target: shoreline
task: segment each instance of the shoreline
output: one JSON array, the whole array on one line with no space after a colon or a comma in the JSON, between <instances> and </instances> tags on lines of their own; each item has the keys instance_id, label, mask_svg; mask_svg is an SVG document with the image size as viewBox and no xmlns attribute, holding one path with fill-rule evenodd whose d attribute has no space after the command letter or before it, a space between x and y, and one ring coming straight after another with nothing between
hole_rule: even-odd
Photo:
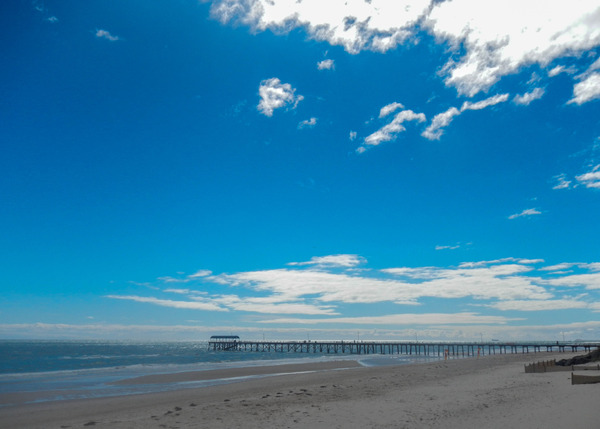
<instances>
[{"instance_id":1,"label":"shoreline","mask_svg":"<svg viewBox=\"0 0 600 429\"><path fill-rule=\"evenodd\" d=\"M232 368L181 372L147 375L125 379L109 383L107 384L116 385L131 385L146 384L177 383L212 380L223 380L256 376L266 376L289 375L296 373L313 372L332 370L337 370L361 367L363 366L355 360L335 360L327 362L321 361L310 363L288 363L277 365L251 366L234 367Z\"/></svg>"},{"instance_id":2,"label":"shoreline","mask_svg":"<svg viewBox=\"0 0 600 429\"><path fill-rule=\"evenodd\" d=\"M240 382L148 394L29 404L0 408L0 428L73 428L86 426L120 428L208 427L213 428L271 428L294 427L299 424L315 427L403 427L408 428L437 427L454 428L470 426L488 427L594 427L600 417L596 399L600 390L598 385L570 386L570 372L525 374L523 365L537 361L573 356L569 353L532 353L520 355L500 355L381 367L354 367L337 370L333 366L319 369L311 366L319 364L303 364L303 371L286 372L282 366L269 367L272 374L267 377L246 379ZM199 376L193 373L176 375L181 379ZM141 382L131 378L130 383Z\"/></svg>"}]
</instances>

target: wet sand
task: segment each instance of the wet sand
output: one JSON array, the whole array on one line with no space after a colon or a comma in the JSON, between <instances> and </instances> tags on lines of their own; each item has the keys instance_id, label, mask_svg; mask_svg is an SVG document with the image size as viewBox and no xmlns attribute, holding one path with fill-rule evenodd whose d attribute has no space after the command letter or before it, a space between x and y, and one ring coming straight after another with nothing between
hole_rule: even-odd
<instances>
[{"instance_id":1,"label":"wet sand","mask_svg":"<svg viewBox=\"0 0 600 429\"><path fill-rule=\"evenodd\" d=\"M525 374L523 364L573 355L540 353L522 355L499 355L421 364L377 367L353 367L349 361L253 368L245 369L264 371L255 375L291 373L196 389L183 389L171 392L23 405L0 408L0 428L83 428L88 427L111 428L301 428L459 428L470 427L493 428L595 428L600 418L600 385L570 385L571 372ZM166 382L196 380L200 377L243 377L251 375L232 369L210 375L196 372L132 379L128 383Z\"/></svg>"}]
</instances>

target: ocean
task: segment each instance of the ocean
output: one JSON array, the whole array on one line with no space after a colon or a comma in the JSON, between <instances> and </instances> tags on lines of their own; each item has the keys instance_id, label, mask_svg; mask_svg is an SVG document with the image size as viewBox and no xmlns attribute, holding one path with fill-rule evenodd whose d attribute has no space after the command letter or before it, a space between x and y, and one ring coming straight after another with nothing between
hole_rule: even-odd
<instances>
[{"instance_id":1,"label":"ocean","mask_svg":"<svg viewBox=\"0 0 600 429\"><path fill-rule=\"evenodd\" d=\"M187 388L194 388L237 381L229 379L176 383L129 385L111 384L116 381L147 375L253 366L349 359L358 361L365 366L414 363L416 358L399 355L375 356L302 354L290 353L272 353L209 350L207 342L135 342L113 341L42 341L0 340L0 407L21 403L50 401L148 393ZM421 357L419 361L427 360Z\"/></svg>"}]
</instances>

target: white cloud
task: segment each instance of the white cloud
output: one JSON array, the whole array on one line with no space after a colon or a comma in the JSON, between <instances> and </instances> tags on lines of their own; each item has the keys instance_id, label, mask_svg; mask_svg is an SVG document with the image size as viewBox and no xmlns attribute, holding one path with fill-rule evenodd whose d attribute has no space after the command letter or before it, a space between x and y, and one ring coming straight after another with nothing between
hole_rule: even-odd
<instances>
[{"instance_id":1,"label":"white cloud","mask_svg":"<svg viewBox=\"0 0 600 429\"><path fill-rule=\"evenodd\" d=\"M590 172L577 176L576 175L576 179L582 184L588 188L596 188L600 189L600 164L594 167Z\"/></svg>"},{"instance_id":2,"label":"white cloud","mask_svg":"<svg viewBox=\"0 0 600 429\"><path fill-rule=\"evenodd\" d=\"M600 273L596 272L591 273L579 274L569 274L559 277L546 280L546 284L554 286L571 287L583 287L588 290L596 290L600 289Z\"/></svg>"},{"instance_id":3,"label":"white cloud","mask_svg":"<svg viewBox=\"0 0 600 429\"><path fill-rule=\"evenodd\" d=\"M311 324L336 323L366 325L430 325L477 324L481 325L494 324L505 324L510 321L523 320L515 318L510 319L500 316L483 316L476 313L434 313L426 314L397 314L380 316L360 317L349 317L321 319L304 319L294 318L282 319L284 318L261 321L262 323L275 324Z\"/></svg>"},{"instance_id":4,"label":"white cloud","mask_svg":"<svg viewBox=\"0 0 600 429\"><path fill-rule=\"evenodd\" d=\"M460 248L460 245L458 244L456 245L437 245L435 246L435 250L454 250Z\"/></svg>"},{"instance_id":5,"label":"white cloud","mask_svg":"<svg viewBox=\"0 0 600 429\"><path fill-rule=\"evenodd\" d=\"M165 289L164 292L169 293L181 294L186 295L190 294L193 292L189 289L185 289L171 288L167 288L169 289Z\"/></svg>"},{"instance_id":6,"label":"white cloud","mask_svg":"<svg viewBox=\"0 0 600 429\"><path fill-rule=\"evenodd\" d=\"M122 300L128 300L143 303L148 303L166 307L182 309L213 311L228 311L228 309L219 306L212 302L182 301L177 301L154 298L155 297L149 297L117 295L106 295L107 298Z\"/></svg>"},{"instance_id":7,"label":"white cloud","mask_svg":"<svg viewBox=\"0 0 600 429\"><path fill-rule=\"evenodd\" d=\"M296 28L303 28L311 38L341 46L350 53L355 54L365 50L385 52L402 44L414 43L419 31L428 31L441 43L447 44L453 53L443 68L446 85L455 87L460 94L471 96L488 89L502 78L530 65L538 64L545 68L558 59L577 55L600 45L600 33L598 25L600 7L595 1L577 0L550 3L546 0L493 0L489 1L471 0L434 1L420 0L393 1L389 0L328 0L325 8L321 0L216 0L211 7L211 15L223 23L240 23L248 26L254 31L272 30L277 33L286 33ZM573 102L582 102L595 93L590 86L594 81L588 81L588 88L580 86ZM558 64L547 73L551 76L570 70Z\"/></svg>"},{"instance_id":8,"label":"white cloud","mask_svg":"<svg viewBox=\"0 0 600 429\"><path fill-rule=\"evenodd\" d=\"M489 305L489 307L504 311L543 311L590 308L590 304L583 301L571 299L551 299L549 300L526 300L502 301Z\"/></svg>"},{"instance_id":9,"label":"white cloud","mask_svg":"<svg viewBox=\"0 0 600 429\"><path fill-rule=\"evenodd\" d=\"M363 144L357 149L357 153L364 153L368 148L376 146L383 142L395 140L398 134L406 130L406 129L402 124L407 121L412 121L423 122L427 119L423 113L416 113L411 110L403 110L396 114L391 122L390 122L377 131L371 134L365 138Z\"/></svg>"},{"instance_id":10,"label":"white cloud","mask_svg":"<svg viewBox=\"0 0 600 429\"><path fill-rule=\"evenodd\" d=\"M567 67L560 65L555 67L548 71L548 76L550 77L554 77L562 73L565 73L571 75L576 73L577 69L574 67Z\"/></svg>"},{"instance_id":11,"label":"white cloud","mask_svg":"<svg viewBox=\"0 0 600 429\"><path fill-rule=\"evenodd\" d=\"M199 270L193 274L189 275L188 278L191 279L204 277L209 276L212 274L212 271L203 269L204 270Z\"/></svg>"},{"instance_id":12,"label":"white cloud","mask_svg":"<svg viewBox=\"0 0 600 429\"><path fill-rule=\"evenodd\" d=\"M395 278L381 278L364 275L350 275L346 273L336 273L313 269L297 270L288 270L282 269L239 273L219 276L215 280L225 285L249 288L259 293L269 293L281 300L297 301L308 297L322 303L344 303L348 304L389 302L414 306L423 297L455 299L468 297L479 300L498 299L502 300L529 299L547 299L552 296L542 287L536 284L536 279L521 275L532 270L530 267L516 264L506 264L487 267L446 269L433 267L415 268L392 268L382 271Z\"/></svg>"},{"instance_id":13,"label":"white cloud","mask_svg":"<svg viewBox=\"0 0 600 429\"><path fill-rule=\"evenodd\" d=\"M521 95L516 95L513 99L513 103L521 105L529 105L533 101L542 98L545 92L544 88L536 88L532 91Z\"/></svg>"},{"instance_id":14,"label":"white cloud","mask_svg":"<svg viewBox=\"0 0 600 429\"><path fill-rule=\"evenodd\" d=\"M291 314L314 315L338 315L333 306L329 305L316 305L300 302L279 302L279 297L275 296L269 297L241 298L235 295L228 295L217 298L216 301L221 304L232 310L258 313L263 314Z\"/></svg>"},{"instance_id":15,"label":"white cloud","mask_svg":"<svg viewBox=\"0 0 600 429\"><path fill-rule=\"evenodd\" d=\"M581 81L575 84L573 91L573 97L568 103L574 103L580 105L591 101L600 98L600 73L595 72L588 75Z\"/></svg>"},{"instance_id":16,"label":"white cloud","mask_svg":"<svg viewBox=\"0 0 600 429\"><path fill-rule=\"evenodd\" d=\"M430 140L439 140L443 133L443 129L451 123L455 116L462 114L456 107L452 107L445 112L435 115L430 125L426 128L422 134L422 136Z\"/></svg>"},{"instance_id":17,"label":"white cloud","mask_svg":"<svg viewBox=\"0 0 600 429\"><path fill-rule=\"evenodd\" d=\"M474 103L468 101L464 103L461 108L461 112L464 112L466 110L481 110L494 105L504 102L508 101L509 94L499 94Z\"/></svg>"},{"instance_id":18,"label":"white cloud","mask_svg":"<svg viewBox=\"0 0 600 429\"><path fill-rule=\"evenodd\" d=\"M387 105L381 108L380 111L379 118L382 118L397 110L397 109L404 108L402 104L397 102L393 102L393 103Z\"/></svg>"},{"instance_id":19,"label":"white cloud","mask_svg":"<svg viewBox=\"0 0 600 429\"><path fill-rule=\"evenodd\" d=\"M540 269L540 270L545 271L558 271L567 270L571 268L575 265L578 265L574 263L559 263L561 264L557 264L541 268Z\"/></svg>"},{"instance_id":20,"label":"white cloud","mask_svg":"<svg viewBox=\"0 0 600 429\"><path fill-rule=\"evenodd\" d=\"M110 32L102 29L98 29L95 34L97 38L103 38L110 41L117 41L121 39L117 36L112 35Z\"/></svg>"},{"instance_id":21,"label":"white cloud","mask_svg":"<svg viewBox=\"0 0 600 429\"><path fill-rule=\"evenodd\" d=\"M357 136L357 132L355 131L350 131L349 134L349 139L350 141L354 141L355 140Z\"/></svg>"},{"instance_id":22,"label":"white cloud","mask_svg":"<svg viewBox=\"0 0 600 429\"><path fill-rule=\"evenodd\" d=\"M259 87L259 91L260 101L257 108L260 112L266 116L271 117L275 109L291 106L292 109L296 107L299 102L303 100L304 97L300 95L295 95L295 91L289 83L283 83L277 78L271 78L262 81Z\"/></svg>"},{"instance_id":23,"label":"white cloud","mask_svg":"<svg viewBox=\"0 0 600 429\"><path fill-rule=\"evenodd\" d=\"M287 264L293 266L301 266L314 265L336 267L354 267L366 263L366 260L358 255L354 254L340 254L336 255L330 255L322 257L313 257L310 261L302 262L293 262Z\"/></svg>"},{"instance_id":24,"label":"white cloud","mask_svg":"<svg viewBox=\"0 0 600 429\"><path fill-rule=\"evenodd\" d=\"M527 217L535 215L539 215L542 213L536 209L526 209L521 212L517 214L510 215L507 219L515 219L521 217Z\"/></svg>"},{"instance_id":25,"label":"white cloud","mask_svg":"<svg viewBox=\"0 0 600 429\"><path fill-rule=\"evenodd\" d=\"M170 288L152 293L156 296L122 295L108 294L107 298L131 301L187 310L245 312L260 315L299 315L296 319L269 318L270 323L287 323L310 324L319 323L358 324L476 324L503 323L514 320L487 314L464 313L461 307L467 305L506 311L521 311L525 312L576 309L600 312L600 303L596 291L600 290L600 263L562 263L536 268L545 262L541 259L528 259L511 257L485 261L465 262L456 267L397 267L375 270L357 267L367 263L366 259L356 254L338 254L311 258L307 261L289 263L289 268L242 272L191 278L186 288ZM356 314L357 305L387 303L387 305L419 306L425 304L453 306L458 310L452 315L425 312L421 315L408 315L399 307L397 313L383 316L364 307ZM157 293L182 295L180 300L162 299ZM299 316L323 316L322 318L306 320ZM214 283L207 291L206 283ZM352 313L345 312L354 305ZM438 246L445 249L454 246Z\"/></svg>"},{"instance_id":26,"label":"white cloud","mask_svg":"<svg viewBox=\"0 0 600 429\"><path fill-rule=\"evenodd\" d=\"M571 183L573 183L569 180L567 180L566 174L563 173L554 177L557 183L556 184L552 189L556 190L563 189L568 189L571 187Z\"/></svg>"},{"instance_id":27,"label":"white cloud","mask_svg":"<svg viewBox=\"0 0 600 429\"><path fill-rule=\"evenodd\" d=\"M313 117L309 118L311 119L301 121L298 125L298 129L311 128L312 128L315 126L317 122L317 118Z\"/></svg>"},{"instance_id":28,"label":"white cloud","mask_svg":"<svg viewBox=\"0 0 600 429\"><path fill-rule=\"evenodd\" d=\"M310 37L316 40L326 41L332 45L343 46L349 53L357 53L363 50L371 50L383 52L394 48L414 33L414 25L429 8L430 0L412 0L400 2L385 0L328 0L325 8L322 0L304 0L300 2L295 0L220 0L213 2L210 14L222 22L237 22L250 26L255 32L270 29L276 32L287 32L299 27L304 28Z\"/></svg>"},{"instance_id":29,"label":"white cloud","mask_svg":"<svg viewBox=\"0 0 600 429\"><path fill-rule=\"evenodd\" d=\"M499 259L485 261L469 262L464 262L459 265L460 268L466 268L483 267L491 265L502 264L509 262L515 262L519 264L526 265L536 264L545 262L543 259L526 259L520 258L508 257Z\"/></svg>"},{"instance_id":30,"label":"white cloud","mask_svg":"<svg viewBox=\"0 0 600 429\"><path fill-rule=\"evenodd\" d=\"M588 0L574 0L570 2L554 2L550 4L544 0L530 0L525 2L518 0L487 1L469 0L454 0L436 3L429 14L426 25L438 39L446 41L458 51L463 48L465 54L457 60L452 59L445 65L446 84L457 88L459 93L471 96L488 89L505 75L515 73L519 68L532 64L549 65L553 60L590 49L600 44L600 34L597 23L600 16L600 5Z\"/></svg>"},{"instance_id":31,"label":"white cloud","mask_svg":"<svg viewBox=\"0 0 600 429\"><path fill-rule=\"evenodd\" d=\"M51 16L47 18L47 22L48 21L52 23L55 23L59 21L59 19L55 16Z\"/></svg>"},{"instance_id":32,"label":"white cloud","mask_svg":"<svg viewBox=\"0 0 600 429\"><path fill-rule=\"evenodd\" d=\"M325 59L325 60L318 62L317 65L318 70L333 70L335 69L335 65L334 60L330 59Z\"/></svg>"},{"instance_id":33,"label":"white cloud","mask_svg":"<svg viewBox=\"0 0 600 429\"><path fill-rule=\"evenodd\" d=\"M470 102L464 102L460 110L455 107L451 107L446 111L436 115L429 126L424 131L421 135L430 140L439 140L443 133L444 129L453 121L454 117L459 115L468 110L481 110L494 105L504 102L508 100L508 94L499 94L474 103Z\"/></svg>"}]
</instances>

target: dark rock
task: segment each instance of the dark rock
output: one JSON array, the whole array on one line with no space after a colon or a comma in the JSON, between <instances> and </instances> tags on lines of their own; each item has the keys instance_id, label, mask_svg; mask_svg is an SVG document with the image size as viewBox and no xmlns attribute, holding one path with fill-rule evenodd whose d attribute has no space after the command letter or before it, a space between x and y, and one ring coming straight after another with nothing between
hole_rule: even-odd
<instances>
[{"instance_id":1,"label":"dark rock","mask_svg":"<svg viewBox=\"0 0 600 429\"><path fill-rule=\"evenodd\" d=\"M591 362L600 361L600 349L597 349L585 355L576 356L570 359L563 359L556 362L556 365L565 366L579 365L586 364Z\"/></svg>"}]
</instances>

